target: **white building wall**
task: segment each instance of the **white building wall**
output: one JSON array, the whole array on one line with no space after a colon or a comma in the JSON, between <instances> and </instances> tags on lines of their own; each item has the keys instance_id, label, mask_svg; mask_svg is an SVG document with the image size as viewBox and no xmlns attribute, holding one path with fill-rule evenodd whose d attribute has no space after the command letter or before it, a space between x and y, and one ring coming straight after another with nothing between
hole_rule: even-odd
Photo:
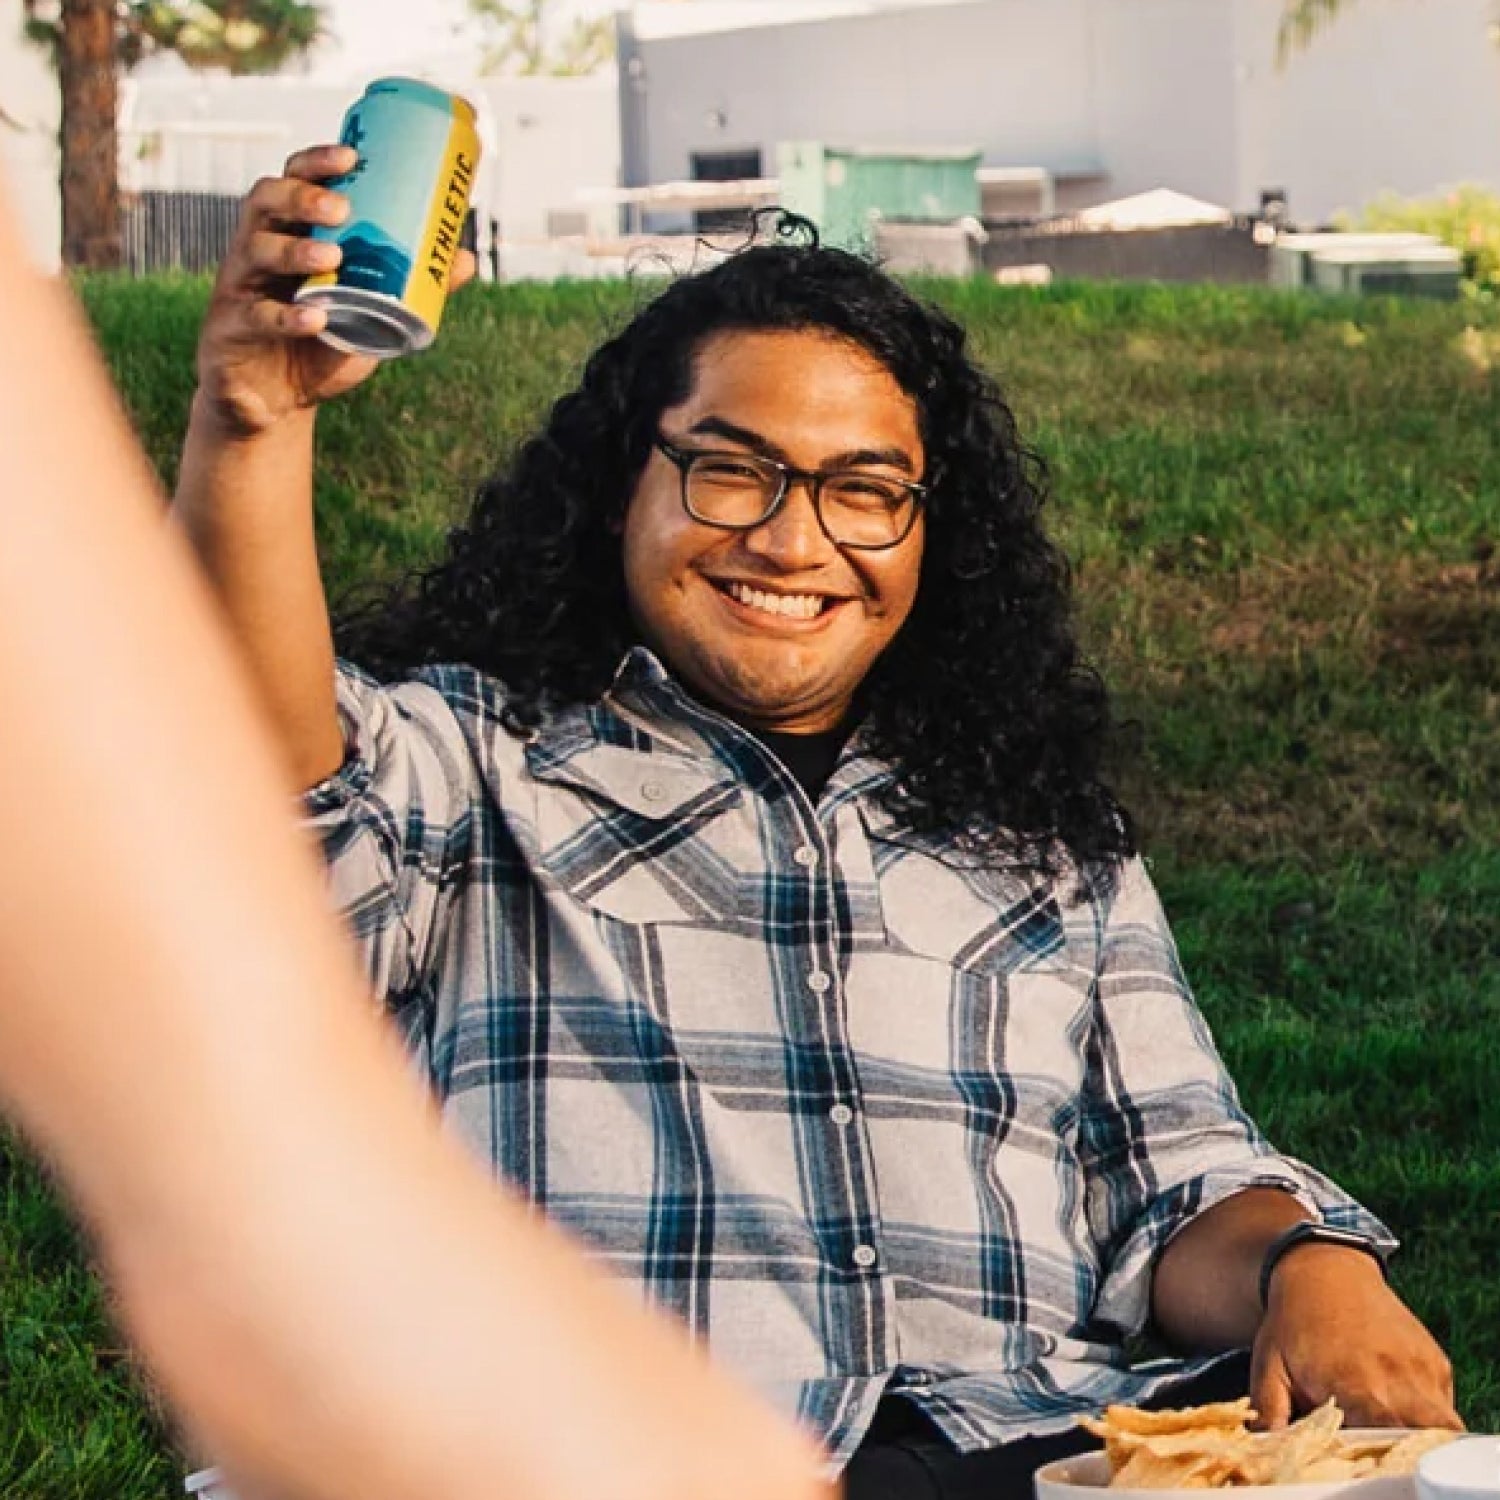
<instances>
[{"instance_id":1,"label":"white building wall","mask_svg":"<svg viewBox=\"0 0 1500 1500\"><path fill-rule=\"evenodd\" d=\"M614 189L620 181L618 86L614 72L581 78L512 78L487 80L479 86L494 136L485 196L506 240L542 238L554 227L560 230L581 227L599 235L614 232L619 212L586 202L587 190Z\"/></svg>"},{"instance_id":2,"label":"white building wall","mask_svg":"<svg viewBox=\"0 0 1500 1500\"><path fill-rule=\"evenodd\" d=\"M146 76L126 81L122 89L121 122L125 185L134 190L156 189L239 194L261 177L280 173L287 157L301 146L336 140L352 90L341 84L323 84L292 76L235 79L222 75L195 75L182 69L171 76Z\"/></svg>"},{"instance_id":3,"label":"white building wall","mask_svg":"<svg viewBox=\"0 0 1500 1500\"><path fill-rule=\"evenodd\" d=\"M337 140L344 112L360 90L357 84L317 82L303 78L238 79L188 76L140 80L128 86L122 117L131 187L243 193L261 176L279 173L287 156L303 146ZM473 198L477 213L498 219L507 238L545 235L550 212L589 212L580 201L584 189L616 187L619 174L617 87L613 74L586 78L435 79L472 99L478 111L485 156ZM591 215L612 229L615 213L595 208Z\"/></svg>"},{"instance_id":4,"label":"white building wall","mask_svg":"<svg viewBox=\"0 0 1500 1500\"><path fill-rule=\"evenodd\" d=\"M14 209L18 212L28 248L37 261L50 270L59 267L61 256L61 210L57 137L60 104L56 80L45 52L23 41L17 18L7 11L0 15L0 127L0 171Z\"/></svg>"}]
</instances>

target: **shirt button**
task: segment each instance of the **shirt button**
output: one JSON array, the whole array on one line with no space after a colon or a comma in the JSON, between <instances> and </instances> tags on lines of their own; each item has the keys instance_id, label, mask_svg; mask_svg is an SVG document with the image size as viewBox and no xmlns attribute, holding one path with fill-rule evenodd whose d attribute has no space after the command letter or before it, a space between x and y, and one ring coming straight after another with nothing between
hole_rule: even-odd
<instances>
[{"instance_id":1,"label":"shirt button","mask_svg":"<svg viewBox=\"0 0 1500 1500\"><path fill-rule=\"evenodd\" d=\"M664 799L666 795L666 788L661 782L652 780L644 782L641 787L641 794L644 799L651 802L658 802Z\"/></svg>"},{"instance_id":2,"label":"shirt button","mask_svg":"<svg viewBox=\"0 0 1500 1500\"><path fill-rule=\"evenodd\" d=\"M835 1125L846 1126L853 1122L854 1112L847 1104L840 1103L833 1106L829 1113L829 1118Z\"/></svg>"},{"instance_id":3,"label":"shirt button","mask_svg":"<svg viewBox=\"0 0 1500 1500\"><path fill-rule=\"evenodd\" d=\"M832 983L830 976L824 971L814 969L807 976L808 987L815 993L822 994L830 988Z\"/></svg>"},{"instance_id":4,"label":"shirt button","mask_svg":"<svg viewBox=\"0 0 1500 1500\"><path fill-rule=\"evenodd\" d=\"M805 869L810 869L818 863L818 853L811 845L803 845L794 852L793 859L797 864Z\"/></svg>"},{"instance_id":5,"label":"shirt button","mask_svg":"<svg viewBox=\"0 0 1500 1500\"><path fill-rule=\"evenodd\" d=\"M861 1269L867 1269L875 1265L878 1258L877 1251L870 1245L863 1244L856 1247L853 1252L852 1257L854 1264Z\"/></svg>"}]
</instances>

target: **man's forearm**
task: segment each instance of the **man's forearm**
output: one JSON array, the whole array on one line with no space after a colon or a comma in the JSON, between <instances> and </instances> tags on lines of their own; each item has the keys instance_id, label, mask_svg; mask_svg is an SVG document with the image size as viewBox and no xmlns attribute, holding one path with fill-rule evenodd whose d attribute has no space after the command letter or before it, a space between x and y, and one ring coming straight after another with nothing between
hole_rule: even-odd
<instances>
[{"instance_id":1,"label":"man's forearm","mask_svg":"<svg viewBox=\"0 0 1500 1500\"><path fill-rule=\"evenodd\" d=\"M1291 1194L1272 1188L1251 1188L1219 1203L1195 1218L1173 1239L1159 1259L1152 1286L1152 1316L1158 1330L1171 1345L1185 1351L1211 1351L1248 1346L1254 1339L1263 1315L1259 1297L1259 1279L1266 1252L1282 1232L1310 1215Z\"/></svg>"},{"instance_id":2,"label":"man's forearm","mask_svg":"<svg viewBox=\"0 0 1500 1500\"><path fill-rule=\"evenodd\" d=\"M315 415L310 411L291 415L264 433L247 438L228 432L200 395L194 403L173 512L202 564L245 659L296 787L308 787L338 768L344 751L336 713L331 629L315 544L312 493Z\"/></svg>"}]
</instances>

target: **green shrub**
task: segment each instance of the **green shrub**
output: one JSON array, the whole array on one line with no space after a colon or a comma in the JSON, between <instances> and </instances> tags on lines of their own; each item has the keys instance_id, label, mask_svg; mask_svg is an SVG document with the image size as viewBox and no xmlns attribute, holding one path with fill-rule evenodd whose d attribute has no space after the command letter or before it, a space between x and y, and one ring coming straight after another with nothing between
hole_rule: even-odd
<instances>
[{"instance_id":1,"label":"green shrub","mask_svg":"<svg viewBox=\"0 0 1500 1500\"><path fill-rule=\"evenodd\" d=\"M1432 234L1463 255L1465 278L1478 289L1492 290L1500 285L1500 195L1471 183L1430 198L1403 199L1392 193L1383 194L1364 209L1350 227L1371 231L1406 231Z\"/></svg>"}]
</instances>

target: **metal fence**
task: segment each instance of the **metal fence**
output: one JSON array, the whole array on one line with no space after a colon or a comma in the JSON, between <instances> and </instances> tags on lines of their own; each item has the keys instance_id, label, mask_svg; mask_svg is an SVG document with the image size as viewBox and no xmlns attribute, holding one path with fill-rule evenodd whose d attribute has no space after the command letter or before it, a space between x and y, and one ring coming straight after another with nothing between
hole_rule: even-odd
<instances>
[{"instance_id":1,"label":"metal fence","mask_svg":"<svg viewBox=\"0 0 1500 1500\"><path fill-rule=\"evenodd\" d=\"M135 275L166 270L197 272L215 269L227 249L239 215L242 200L238 195L180 191L148 190L128 196L122 209L125 268Z\"/></svg>"},{"instance_id":2,"label":"metal fence","mask_svg":"<svg viewBox=\"0 0 1500 1500\"><path fill-rule=\"evenodd\" d=\"M146 190L126 195L122 208L125 270L137 275L168 270L203 272L215 270L228 248L244 202L240 195L172 190ZM465 222L460 242L479 257L481 275L499 279L500 226L496 220L470 212Z\"/></svg>"}]
</instances>

